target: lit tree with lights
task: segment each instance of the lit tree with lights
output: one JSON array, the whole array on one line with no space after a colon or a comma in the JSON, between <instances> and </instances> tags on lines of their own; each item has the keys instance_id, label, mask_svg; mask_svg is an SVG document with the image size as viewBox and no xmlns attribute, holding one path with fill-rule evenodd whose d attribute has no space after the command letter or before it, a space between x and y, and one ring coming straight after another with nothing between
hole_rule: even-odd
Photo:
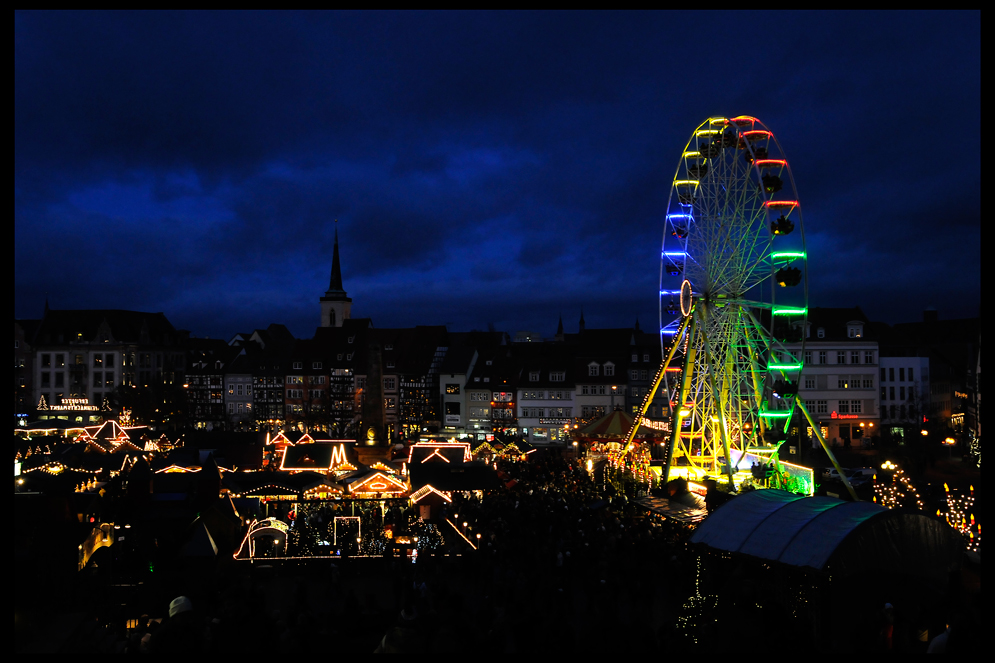
<instances>
[{"instance_id":1,"label":"lit tree with lights","mask_svg":"<svg viewBox=\"0 0 995 663\"><path fill-rule=\"evenodd\" d=\"M908 476L896 465L887 460L880 469L891 472L891 481L879 481L876 474L874 481L874 501L889 509L901 508L921 511L924 506L921 497Z\"/></svg>"}]
</instances>

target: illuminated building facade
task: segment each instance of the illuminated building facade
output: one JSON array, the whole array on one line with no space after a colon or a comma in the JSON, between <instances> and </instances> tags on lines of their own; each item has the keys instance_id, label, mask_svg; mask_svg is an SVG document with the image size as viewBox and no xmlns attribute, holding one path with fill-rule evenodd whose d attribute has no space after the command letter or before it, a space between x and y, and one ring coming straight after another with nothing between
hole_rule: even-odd
<instances>
[{"instance_id":1,"label":"illuminated building facade","mask_svg":"<svg viewBox=\"0 0 995 663\"><path fill-rule=\"evenodd\" d=\"M58 406L64 398L85 399L93 406L99 407L107 400L112 400L116 390L122 387L149 391L159 402L169 402L174 390L183 384L186 366L184 352L188 334L173 327L163 314L120 310L51 310L46 307L43 318L38 322L31 339L24 338L31 348L31 364L32 402L38 404L43 400L49 406ZM76 414L66 416L77 422L95 415Z\"/></svg>"},{"instance_id":2,"label":"illuminated building facade","mask_svg":"<svg viewBox=\"0 0 995 663\"><path fill-rule=\"evenodd\" d=\"M981 336L981 319L977 318L942 320L935 309L926 309L921 322L894 324L887 331L887 355L895 357L920 357L929 359L929 379L928 420L933 427L949 427L955 431L969 433L977 428L970 409L978 385L976 377Z\"/></svg>"},{"instance_id":3,"label":"illuminated building facade","mask_svg":"<svg viewBox=\"0 0 995 663\"><path fill-rule=\"evenodd\" d=\"M536 446L561 446L569 436L569 428L573 422L575 403L574 398L576 382L574 363L568 353L563 352L562 346L548 345L546 354L524 360L517 391L517 409L520 431L527 441Z\"/></svg>"},{"instance_id":4,"label":"illuminated building facade","mask_svg":"<svg viewBox=\"0 0 995 663\"><path fill-rule=\"evenodd\" d=\"M226 375L229 371L229 365L240 351L230 346L224 340L191 338L188 342L186 388L188 409L194 428L209 430L227 427L229 419L226 412Z\"/></svg>"},{"instance_id":5,"label":"illuminated building facade","mask_svg":"<svg viewBox=\"0 0 995 663\"><path fill-rule=\"evenodd\" d=\"M829 444L858 446L880 433L879 368L879 344L873 333L873 327L859 307L851 308L814 308L809 310L804 343L786 343L787 348L795 360L802 360L804 365L797 382L798 393ZM788 361L789 357L774 357L778 361Z\"/></svg>"},{"instance_id":6,"label":"illuminated building facade","mask_svg":"<svg viewBox=\"0 0 995 663\"><path fill-rule=\"evenodd\" d=\"M31 342L39 325L39 320L15 320L14 325L14 414L20 417L19 425L26 425L26 415L34 406L37 401L34 392L34 386L33 355Z\"/></svg>"},{"instance_id":7,"label":"illuminated building facade","mask_svg":"<svg viewBox=\"0 0 995 663\"><path fill-rule=\"evenodd\" d=\"M253 378L246 350L242 348L228 366L224 376L224 399L229 430L244 431L255 430L255 422L253 410Z\"/></svg>"},{"instance_id":8,"label":"illuminated building facade","mask_svg":"<svg viewBox=\"0 0 995 663\"><path fill-rule=\"evenodd\" d=\"M931 414L929 362L929 357L894 357L882 356L880 360L879 378L882 425L893 435L902 438L911 433L917 434L924 422L924 417L928 418Z\"/></svg>"}]
</instances>

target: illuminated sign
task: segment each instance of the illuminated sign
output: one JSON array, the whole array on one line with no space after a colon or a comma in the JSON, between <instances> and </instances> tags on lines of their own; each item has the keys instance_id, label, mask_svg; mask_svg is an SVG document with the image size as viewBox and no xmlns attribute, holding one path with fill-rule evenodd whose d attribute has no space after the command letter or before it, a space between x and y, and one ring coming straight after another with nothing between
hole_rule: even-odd
<instances>
[{"instance_id":1,"label":"illuminated sign","mask_svg":"<svg viewBox=\"0 0 995 663\"><path fill-rule=\"evenodd\" d=\"M659 422L653 421L644 417L640 417L640 426L656 430L666 431L670 430L670 422Z\"/></svg>"},{"instance_id":2,"label":"illuminated sign","mask_svg":"<svg viewBox=\"0 0 995 663\"><path fill-rule=\"evenodd\" d=\"M90 405L87 397L82 398L63 398L60 405L53 405L48 408L52 410L71 411L95 411L99 409L98 406Z\"/></svg>"},{"instance_id":3,"label":"illuminated sign","mask_svg":"<svg viewBox=\"0 0 995 663\"><path fill-rule=\"evenodd\" d=\"M831 416L832 419L859 419L862 415L852 414L838 414L837 411L832 411Z\"/></svg>"}]
</instances>

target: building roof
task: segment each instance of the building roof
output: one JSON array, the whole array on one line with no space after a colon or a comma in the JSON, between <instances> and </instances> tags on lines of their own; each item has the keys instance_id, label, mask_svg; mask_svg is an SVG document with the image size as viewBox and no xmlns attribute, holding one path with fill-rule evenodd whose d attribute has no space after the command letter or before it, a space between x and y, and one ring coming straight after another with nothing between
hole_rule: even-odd
<instances>
[{"instance_id":1,"label":"building roof","mask_svg":"<svg viewBox=\"0 0 995 663\"><path fill-rule=\"evenodd\" d=\"M324 442L292 445L285 448L280 470L289 471L305 470L326 472L349 461L349 457L353 455L351 445L341 440Z\"/></svg>"},{"instance_id":2,"label":"building roof","mask_svg":"<svg viewBox=\"0 0 995 663\"><path fill-rule=\"evenodd\" d=\"M122 310L87 310L47 310L32 340L33 345L52 345L74 343L78 340L94 344L103 341L152 345L178 345L184 336L178 332L161 312L156 313Z\"/></svg>"},{"instance_id":3,"label":"building roof","mask_svg":"<svg viewBox=\"0 0 995 663\"><path fill-rule=\"evenodd\" d=\"M416 490L426 485L430 485L437 490L446 492L453 491L488 490L500 488L504 485L491 465L481 461L474 461L463 463L440 463L412 464L409 469L412 490Z\"/></svg>"},{"instance_id":4,"label":"building roof","mask_svg":"<svg viewBox=\"0 0 995 663\"><path fill-rule=\"evenodd\" d=\"M843 575L876 569L941 579L952 561L956 561L963 544L958 545L952 530L941 521L924 515L890 510L870 502L851 502L825 497L803 497L780 490L758 490L736 497L712 513L697 529L690 539L690 543L798 567L805 567L822 571L831 568Z\"/></svg>"},{"instance_id":5,"label":"building roof","mask_svg":"<svg viewBox=\"0 0 995 663\"><path fill-rule=\"evenodd\" d=\"M807 340L813 342L836 341L858 341L877 340L875 333L878 328L869 322L866 316L859 306L848 308L836 308L816 307L808 309L807 321L810 326L810 335ZM859 322L864 324L863 335L859 338L849 338L847 325L852 322ZM816 332L820 328L824 329L824 338L818 338Z\"/></svg>"}]
</instances>

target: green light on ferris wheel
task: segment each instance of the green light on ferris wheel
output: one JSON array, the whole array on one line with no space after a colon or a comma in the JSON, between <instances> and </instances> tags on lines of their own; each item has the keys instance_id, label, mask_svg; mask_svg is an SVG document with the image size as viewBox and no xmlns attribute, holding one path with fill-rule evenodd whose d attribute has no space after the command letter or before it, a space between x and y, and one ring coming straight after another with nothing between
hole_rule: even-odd
<instances>
[{"instance_id":1,"label":"green light on ferris wheel","mask_svg":"<svg viewBox=\"0 0 995 663\"><path fill-rule=\"evenodd\" d=\"M776 316L793 315L802 315L806 314L807 310L806 308L782 307L775 307L771 313Z\"/></svg>"},{"instance_id":2,"label":"green light on ferris wheel","mask_svg":"<svg viewBox=\"0 0 995 663\"><path fill-rule=\"evenodd\" d=\"M771 260L792 260L800 258L806 258L806 252L775 252L771 254Z\"/></svg>"},{"instance_id":3,"label":"green light on ferris wheel","mask_svg":"<svg viewBox=\"0 0 995 663\"><path fill-rule=\"evenodd\" d=\"M791 411L779 410L760 410L760 416L768 418L787 418L791 416Z\"/></svg>"},{"instance_id":4,"label":"green light on ferris wheel","mask_svg":"<svg viewBox=\"0 0 995 663\"><path fill-rule=\"evenodd\" d=\"M790 364L784 363L780 363L776 364L768 364L768 370L789 371L802 370L804 364L800 363L794 363Z\"/></svg>"}]
</instances>

